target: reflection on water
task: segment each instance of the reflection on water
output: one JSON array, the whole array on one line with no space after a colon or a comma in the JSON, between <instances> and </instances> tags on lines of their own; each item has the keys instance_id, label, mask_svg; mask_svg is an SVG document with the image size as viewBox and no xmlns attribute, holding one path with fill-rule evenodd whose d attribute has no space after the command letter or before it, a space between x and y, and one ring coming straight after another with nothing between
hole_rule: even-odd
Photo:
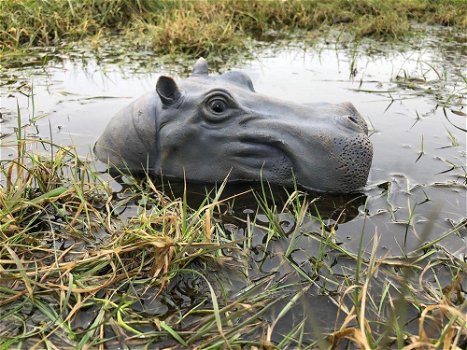
<instances>
[{"instance_id":1,"label":"reflection on water","mask_svg":"<svg viewBox=\"0 0 467 350\"><path fill-rule=\"evenodd\" d=\"M213 199L219 190L219 211L228 214L231 218L246 219L247 215L257 214L259 210L258 218L261 222L262 215L258 202L263 201L267 202L271 207L274 206L280 209L285 208L290 196L294 192L294 188L285 188L278 186L272 186L268 184L245 183L227 184L220 190L219 185L208 185L196 183L185 183L173 180L159 185L158 188L167 194L174 198L182 198L185 191L187 192L187 203L193 208L199 208L209 193ZM362 193L356 193L341 195L334 195L319 193L315 193L308 191L306 193L308 200L314 202L309 212L314 216L319 216L323 219L341 223L354 219L359 213L359 207L365 204L366 195ZM290 224L293 225L293 219Z\"/></svg>"}]
</instances>

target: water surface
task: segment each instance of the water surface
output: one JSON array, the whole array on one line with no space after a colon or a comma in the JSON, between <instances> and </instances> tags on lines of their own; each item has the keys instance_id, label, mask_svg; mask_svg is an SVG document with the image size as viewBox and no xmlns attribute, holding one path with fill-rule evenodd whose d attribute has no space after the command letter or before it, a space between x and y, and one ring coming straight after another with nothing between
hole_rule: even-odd
<instances>
[{"instance_id":1,"label":"water surface","mask_svg":"<svg viewBox=\"0 0 467 350\"><path fill-rule=\"evenodd\" d=\"M388 45L369 41L355 47L322 42L311 48L301 44L259 49L255 57L219 70L238 69L250 75L256 90L261 93L300 103L315 102L352 102L369 123L374 152L374 158L367 186L359 193L346 196L323 196L311 210L313 214L297 227L294 216L287 212L280 214L280 221L285 234L298 233L291 260L307 274L314 275L312 259L322 253L336 274L351 269L353 262L347 260L334 251L324 251L317 238L323 229L322 222L315 217L319 214L327 225L325 229L334 232L337 244L356 255L361 248L368 253L376 236L380 241L376 253L378 257L392 258L409 256L426 242L441 239L436 245L462 260L466 258L466 146L465 71L462 62L466 62L465 44L444 39L440 36L427 36L408 45ZM84 63L81 59L54 61L42 68L30 67L2 72L2 81L9 82L2 86L1 125L2 138L1 159L5 161L15 157L14 136L18 103L23 124L32 124L26 129L30 138L51 138L55 143L75 146L82 157L89 157L92 145L115 113L145 92L154 90L158 75L167 74L180 78L187 76L189 63L164 65L151 58L154 66L150 69L136 61L109 63L87 58ZM232 295L251 283L259 283L272 274L274 280L298 286L277 295L277 311L297 293L302 293L297 307L277 325L278 337L312 310L319 315L318 326L329 332L338 313L336 307L321 290L338 292L339 286L322 280L310 287L284 264L281 258L291 243L285 238L266 244L268 217L263 213L255 214L258 209L254 201L239 201L230 218L225 218L224 229L235 239L244 239L248 232L247 223L256 220L252 253L249 257L233 255L235 261L246 265L246 274L218 273L216 278L229 286ZM137 310L167 317L183 307L189 309L203 297L193 280L180 278L173 282L166 295L156 300L150 298ZM271 321L278 312L272 309L263 317ZM83 321L84 327L89 321L89 314ZM132 216L130 207L125 215ZM197 321L187 318L186 323ZM316 325L311 325L310 335Z\"/></svg>"},{"instance_id":2,"label":"water surface","mask_svg":"<svg viewBox=\"0 0 467 350\"><path fill-rule=\"evenodd\" d=\"M346 48L339 45L322 43L310 49L298 44L279 48L261 50L253 60L242 62L228 69L239 69L250 75L257 92L300 103L351 101L370 124L371 142L374 146L374 157L367 187L362 191L368 198L367 204L354 219L339 227L338 233L344 244L355 250L364 222L368 222L363 230L368 239L377 232L382 238L380 254L399 254L413 250L419 243L420 234L424 232L423 240L432 240L466 218L466 133L459 129L466 129L466 112L463 99L466 93L462 63L466 59L461 44L444 42L435 37L427 37L418 43L418 47L398 47L382 46L371 41L356 48ZM144 93L153 89L159 75L169 74L182 78L189 73L185 65L155 65L152 71L138 69L138 62L124 65L101 63L89 58L84 65L80 60L51 63L42 68L29 68L4 72L4 79L18 79L17 84L2 86L2 135L12 133L16 124L16 102L20 106L23 123L38 118L28 132L30 137L45 138L51 137L55 143L76 146L83 158L89 154L94 142L117 111ZM444 247L460 258L465 252L465 236L454 234L442 241ZM14 157L14 147L8 148L2 147L2 160ZM429 233L422 230L431 219L437 222Z\"/></svg>"}]
</instances>

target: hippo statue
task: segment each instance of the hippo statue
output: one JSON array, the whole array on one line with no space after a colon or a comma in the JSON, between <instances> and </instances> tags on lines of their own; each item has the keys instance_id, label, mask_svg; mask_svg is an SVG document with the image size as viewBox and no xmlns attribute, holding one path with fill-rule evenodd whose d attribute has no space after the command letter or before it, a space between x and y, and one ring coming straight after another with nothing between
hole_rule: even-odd
<instances>
[{"instance_id":1,"label":"hippo statue","mask_svg":"<svg viewBox=\"0 0 467 350\"><path fill-rule=\"evenodd\" d=\"M191 77L179 82L167 76L159 76L155 90L144 95L116 114L94 146L94 151L98 159L114 167L131 171L142 170L169 178L186 179L190 181L213 183L225 180L239 182L264 180L276 185L290 186L296 183L304 188L322 192L343 193L355 191L366 184L372 161L373 150L368 135L367 124L351 103L331 104L327 103L297 104L265 96L256 92L250 79L245 73L231 70L217 76L208 76L208 64L201 57L194 66Z\"/></svg>"}]
</instances>

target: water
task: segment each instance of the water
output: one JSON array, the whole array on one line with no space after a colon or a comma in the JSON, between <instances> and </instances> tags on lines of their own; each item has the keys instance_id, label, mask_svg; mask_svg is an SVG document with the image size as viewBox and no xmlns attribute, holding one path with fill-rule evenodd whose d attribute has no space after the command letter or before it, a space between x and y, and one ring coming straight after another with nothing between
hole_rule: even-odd
<instances>
[{"instance_id":1,"label":"water","mask_svg":"<svg viewBox=\"0 0 467 350\"><path fill-rule=\"evenodd\" d=\"M361 245L368 253L377 235L380 241L376 251L377 256L389 258L409 255L425 243L443 237L438 245L460 259L466 258L466 197L466 137L465 78L463 63L466 59L465 44L444 40L440 37L428 36L408 47L384 45L369 41L355 49L339 45L322 43L311 49L297 44L279 48L260 50L254 59L242 62L231 68L241 70L250 75L257 92L296 102L352 102L369 123L374 152L374 159L367 186L358 194L350 196L325 196L318 203L318 210L335 233L335 239L342 248L357 254ZM141 70L136 62L124 65L98 63L90 59L85 62L66 60L39 68L32 67L4 72L2 79L17 82L3 86L1 104L2 160L13 159L16 150L6 142L14 138L16 107L18 102L24 123L31 123L28 134L32 138L52 138L55 143L76 146L82 157L87 157L94 142L117 111L147 91L153 90L159 74L169 74L182 78L188 74L186 65L155 65L153 71ZM290 243L286 240L277 240L268 245L264 245L265 230L257 227L253 255L245 260L250 274L249 280L259 280L271 273L276 273L275 280L290 278L288 269L279 268L282 255ZM337 311L319 291L323 286L321 282L300 296L302 308L296 308L276 326L285 333L288 325L302 319L307 310L319 310L330 317L321 318L320 326L325 328L335 320ZM322 231L319 221L309 218L299 226L299 245L291 256L296 264L311 274L307 261L320 253L320 247L313 235ZM184 298L173 295L190 295L189 287L180 292L182 283L176 283L162 301L148 300L152 312L167 315ZM235 237L245 237L246 223L236 219L223 225ZM247 200L235 213L236 218L245 219L257 210ZM296 224L292 215L286 213L280 218L285 232L292 232ZM327 261L337 261L332 268L341 271L350 263L328 251ZM230 289L232 293L247 285L247 281L238 276ZM268 220L264 215L258 215L257 220L267 228ZM287 303L293 293L289 292L276 306ZM186 302L187 308L199 301L196 296ZM303 281L291 280L299 289ZM234 275L220 276L225 281ZM328 291L338 287L327 284ZM274 310L266 318L274 319ZM43 115L33 123L30 119Z\"/></svg>"},{"instance_id":2,"label":"water","mask_svg":"<svg viewBox=\"0 0 467 350\"><path fill-rule=\"evenodd\" d=\"M465 129L466 120L462 97L467 92L461 79L462 69L461 63L465 57L462 47L446 56L446 46L440 45L436 38L426 38L420 49L406 48L394 50L363 45L357 50L322 44L317 49L305 49L297 45L259 52L255 60L243 62L232 68L241 70L250 75L258 92L301 103L322 101L336 103L350 100L369 123L374 152L373 164L364 194L369 197L366 210L349 222L339 226L338 235L353 252L357 247L363 221L367 221L364 231L368 239L376 232L382 237L380 253L398 255L412 250L420 243L417 237L430 220L436 220L436 226L422 238L427 241L435 238L466 218L466 134L454 126ZM41 68L28 68L7 73L20 78L17 84L26 84L18 91L4 86L1 111L3 115L2 134L12 133L15 126L16 101L19 105L24 124L33 116L42 116L28 132L30 137L47 138L51 135L54 142L65 145L73 144L84 157L89 153L94 142L114 114L120 109L145 92L154 89L159 74L186 75L186 68L179 66L156 66L153 72L134 72L131 67L112 64L100 65L91 60L83 67L82 63L66 61ZM441 242L443 246L458 257L465 255L465 236L454 234ZM2 148L1 160L14 157L14 148ZM407 236L407 224L410 220L414 224ZM23 94L34 94L34 101ZM369 56L364 52L377 51Z\"/></svg>"}]
</instances>

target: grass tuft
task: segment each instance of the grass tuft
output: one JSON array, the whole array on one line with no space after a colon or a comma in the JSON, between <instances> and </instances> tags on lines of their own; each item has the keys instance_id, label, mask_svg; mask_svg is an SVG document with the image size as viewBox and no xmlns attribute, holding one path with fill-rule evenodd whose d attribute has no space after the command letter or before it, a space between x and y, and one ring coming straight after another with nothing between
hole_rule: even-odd
<instances>
[{"instance_id":1,"label":"grass tuft","mask_svg":"<svg viewBox=\"0 0 467 350\"><path fill-rule=\"evenodd\" d=\"M23 56L28 54L28 49L39 46L58 46L84 39L91 40L97 48L111 37L116 37L119 42L125 42L133 49L149 49L158 54L222 57L249 48L249 39L285 36L286 32L336 29L344 33L352 33L356 39L367 36L391 39L401 38L416 31L412 23L435 24L462 29L467 28L467 2L460 0L430 1L418 0L353 0L309 1L294 0L246 1L228 0L214 1L210 0L190 1L180 0L140 1L120 0L70 0L66 1L4 0L0 2L0 44L2 65L7 66L9 61L16 62Z\"/></svg>"}]
</instances>

